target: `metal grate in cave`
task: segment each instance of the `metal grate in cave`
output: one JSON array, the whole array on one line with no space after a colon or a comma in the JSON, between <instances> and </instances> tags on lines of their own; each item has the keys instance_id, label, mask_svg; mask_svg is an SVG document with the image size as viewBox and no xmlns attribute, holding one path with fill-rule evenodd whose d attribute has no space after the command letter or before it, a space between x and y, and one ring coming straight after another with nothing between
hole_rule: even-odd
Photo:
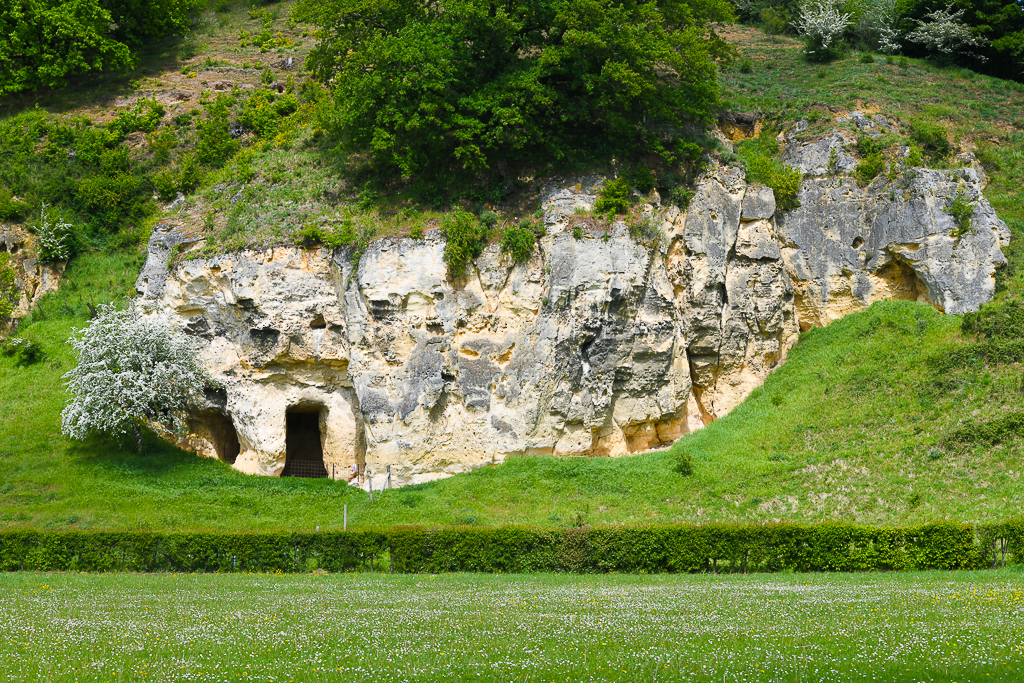
<instances>
[{"instance_id":1,"label":"metal grate in cave","mask_svg":"<svg viewBox=\"0 0 1024 683\"><path fill-rule=\"evenodd\" d=\"M304 478L328 478L328 473L325 464L321 461L316 461L293 459L287 459L281 476L286 476Z\"/></svg>"}]
</instances>

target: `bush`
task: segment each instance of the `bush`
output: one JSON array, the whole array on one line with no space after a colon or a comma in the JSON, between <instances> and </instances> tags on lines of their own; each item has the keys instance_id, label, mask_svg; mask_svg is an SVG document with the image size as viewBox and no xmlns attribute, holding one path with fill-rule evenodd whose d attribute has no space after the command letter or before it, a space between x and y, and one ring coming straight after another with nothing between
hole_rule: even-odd
<instances>
[{"instance_id":1,"label":"bush","mask_svg":"<svg viewBox=\"0 0 1024 683\"><path fill-rule=\"evenodd\" d=\"M220 94L215 100L204 105L206 117L197 121L198 141L196 148L196 158L203 164L219 167L237 152L240 146L231 134L229 105L231 101L230 95Z\"/></svg>"},{"instance_id":2,"label":"bush","mask_svg":"<svg viewBox=\"0 0 1024 683\"><path fill-rule=\"evenodd\" d=\"M40 344L27 339L15 337L7 340L0 345L0 350L5 356L13 358L18 365L26 367L40 362L46 358L46 353Z\"/></svg>"},{"instance_id":3,"label":"bush","mask_svg":"<svg viewBox=\"0 0 1024 683\"><path fill-rule=\"evenodd\" d=\"M498 215L492 211L484 211L479 214L479 221L489 229L493 228L497 223L499 219Z\"/></svg>"},{"instance_id":4,"label":"bush","mask_svg":"<svg viewBox=\"0 0 1024 683\"><path fill-rule=\"evenodd\" d=\"M145 99L140 101L131 109L120 112L116 118L107 125L109 129L122 137L137 131L141 131L149 133L155 130L164 116L165 108L154 99Z\"/></svg>"},{"instance_id":5,"label":"bush","mask_svg":"<svg viewBox=\"0 0 1024 683\"><path fill-rule=\"evenodd\" d=\"M779 159L779 146L773 135L767 131L763 131L759 137L742 141L737 145L737 152L745 163L748 182L765 184L774 191L777 206L781 210L788 210L799 206L798 195L803 181L800 172L788 166Z\"/></svg>"},{"instance_id":6,"label":"bush","mask_svg":"<svg viewBox=\"0 0 1024 683\"><path fill-rule=\"evenodd\" d=\"M880 174L884 167L885 159L880 152L876 152L869 155L858 163L854 171L854 175L857 180L859 185L863 187L869 184Z\"/></svg>"},{"instance_id":7,"label":"bush","mask_svg":"<svg viewBox=\"0 0 1024 683\"><path fill-rule=\"evenodd\" d=\"M482 4L472 0L446 1L444 12L435 12L430 5L367 3L356 0L303 0L296 8L295 18L319 25L320 42L307 59L308 68L323 83L333 82L333 105L322 124L353 150L369 151L378 166L403 175L438 176L455 171L501 168L510 161L536 162L538 158L584 157L595 151L633 153L638 149L666 151L656 131L661 124L680 128L692 121L708 122L718 103L716 59L726 58L734 52L712 29L712 24L732 18L731 6L724 0L705 0L698 10L685 0L642 0L626 4L536 0Z\"/></svg>"},{"instance_id":8,"label":"bush","mask_svg":"<svg viewBox=\"0 0 1024 683\"><path fill-rule=\"evenodd\" d=\"M293 94L289 93L278 95L272 91L260 88L253 93L246 102L239 119L244 127L262 137L273 137L278 131L282 120L296 111L298 107L298 100Z\"/></svg>"},{"instance_id":9,"label":"bush","mask_svg":"<svg viewBox=\"0 0 1024 683\"><path fill-rule=\"evenodd\" d=\"M41 206L39 222L36 227L36 233L38 240L38 255L41 262L48 262L66 260L71 256L71 248L72 226L59 217L48 216L46 212L47 207L45 203Z\"/></svg>"},{"instance_id":10,"label":"bush","mask_svg":"<svg viewBox=\"0 0 1024 683\"><path fill-rule=\"evenodd\" d=\"M527 221L523 221L518 225L511 225L506 227L501 238L501 250L511 256L514 262L519 263L527 261L532 253L536 240L533 226Z\"/></svg>"},{"instance_id":11,"label":"bush","mask_svg":"<svg viewBox=\"0 0 1024 683\"><path fill-rule=\"evenodd\" d=\"M483 572L664 573L717 573L981 569L1024 562L1024 521L1019 520L975 525L941 521L916 527L874 528L843 523L738 525L730 524L645 526L596 528L587 526L541 529L520 527L482 528L419 528L307 533L193 533L0 531L0 571L265 572L306 572L315 566L334 573L376 568L399 573ZM389 566L380 566L386 556Z\"/></svg>"},{"instance_id":12,"label":"bush","mask_svg":"<svg viewBox=\"0 0 1024 683\"><path fill-rule=\"evenodd\" d=\"M308 223L294 233L294 237L296 244L304 248L310 248L321 245L331 248L338 248L354 246L359 247L363 246L364 239L357 229L353 221L347 219L336 226L333 230L313 222Z\"/></svg>"},{"instance_id":13,"label":"bush","mask_svg":"<svg viewBox=\"0 0 1024 683\"><path fill-rule=\"evenodd\" d=\"M488 231L472 214L460 210L446 214L441 221L441 231L446 241L444 256L450 277L458 279L465 275L470 262L481 254L488 238Z\"/></svg>"},{"instance_id":14,"label":"bush","mask_svg":"<svg viewBox=\"0 0 1024 683\"><path fill-rule=\"evenodd\" d=\"M966 10L962 9L953 12L951 4L944 9L938 9L925 15L925 20L917 20L918 27L907 36L907 40L923 45L932 56L950 59L960 55L971 54L970 49L983 47L988 42L978 36L961 20Z\"/></svg>"},{"instance_id":15,"label":"bush","mask_svg":"<svg viewBox=\"0 0 1024 683\"><path fill-rule=\"evenodd\" d=\"M674 471L685 477L693 475L694 471L693 462L691 456L685 452L681 452L676 457L674 467L673 466Z\"/></svg>"},{"instance_id":16,"label":"bush","mask_svg":"<svg viewBox=\"0 0 1024 683\"><path fill-rule=\"evenodd\" d=\"M79 330L68 340L77 358L77 366L64 376L70 398L61 415L63 434L75 439L84 439L92 431L110 435L132 434L139 452L143 449L141 428L145 425L156 425L168 432L180 432L184 427L181 414L197 402L207 384L207 376L192 346L191 340L173 330L166 321L155 316L144 318L134 306L119 310L112 304L105 304L86 328Z\"/></svg>"},{"instance_id":17,"label":"bush","mask_svg":"<svg viewBox=\"0 0 1024 683\"><path fill-rule=\"evenodd\" d=\"M761 11L760 18L761 25L764 32L770 35L780 35L789 31L790 27L790 22L787 15L783 12L774 8L766 7Z\"/></svg>"},{"instance_id":18,"label":"bush","mask_svg":"<svg viewBox=\"0 0 1024 683\"><path fill-rule=\"evenodd\" d=\"M30 207L27 202L20 198L14 197L11 191L4 187L0 187L0 220L19 220L27 215Z\"/></svg>"},{"instance_id":19,"label":"bush","mask_svg":"<svg viewBox=\"0 0 1024 683\"><path fill-rule=\"evenodd\" d=\"M594 212L600 214L605 214L609 216L618 215L626 213L632 203L631 189L627 180L623 175L607 183L600 191L594 205Z\"/></svg>"},{"instance_id":20,"label":"bush","mask_svg":"<svg viewBox=\"0 0 1024 683\"><path fill-rule=\"evenodd\" d=\"M805 40L805 54L814 61L829 61L838 55L842 37L845 31L850 25L851 14L841 12L838 7L838 0L803 0L800 7L800 15L796 24L798 32Z\"/></svg>"},{"instance_id":21,"label":"bush","mask_svg":"<svg viewBox=\"0 0 1024 683\"><path fill-rule=\"evenodd\" d=\"M953 219L955 226L954 230L949 234L957 240L971 231L972 227L976 199L968 195L963 185L958 185L957 189L953 197L950 199L947 211Z\"/></svg>"}]
</instances>

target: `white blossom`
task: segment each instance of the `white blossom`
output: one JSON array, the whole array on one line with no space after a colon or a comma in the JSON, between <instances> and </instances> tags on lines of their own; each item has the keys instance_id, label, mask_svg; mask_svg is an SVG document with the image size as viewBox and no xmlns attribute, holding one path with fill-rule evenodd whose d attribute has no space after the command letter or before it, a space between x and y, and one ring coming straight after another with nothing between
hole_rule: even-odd
<instances>
[{"instance_id":1,"label":"white blossom","mask_svg":"<svg viewBox=\"0 0 1024 683\"><path fill-rule=\"evenodd\" d=\"M851 14L839 12L837 0L806 0L801 4L799 20L794 24L799 34L808 39L807 53L816 57L823 58L829 54L833 45L850 25Z\"/></svg>"},{"instance_id":2,"label":"white blossom","mask_svg":"<svg viewBox=\"0 0 1024 683\"><path fill-rule=\"evenodd\" d=\"M40 221L36 232L39 242L39 259L44 262L66 260L70 255L70 245L66 242L72 231L72 226L60 218L54 220L46 214L47 205L43 203L40 212Z\"/></svg>"},{"instance_id":3,"label":"white blossom","mask_svg":"<svg viewBox=\"0 0 1024 683\"><path fill-rule=\"evenodd\" d=\"M90 431L114 435L132 434L140 451L142 446L141 426L147 424L168 432L181 432L184 426L180 414L199 399L209 379L189 339L175 330L163 318L142 316L134 305L120 310L111 303L100 307L99 314L87 327L76 331L69 340L78 358L78 366L63 376L70 398L62 413L62 432L71 438L84 439Z\"/></svg>"},{"instance_id":4,"label":"white blossom","mask_svg":"<svg viewBox=\"0 0 1024 683\"><path fill-rule=\"evenodd\" d=\"M873 41L882 53L897 53L901 48L897 26L899 15L897 8L897 0L865 0L860 33L867 40Z\"/></svg>"},{"instance_id":5,"label":"white blossom","mask_svg":"<svg viewBox=\"0 0 1024 683\"><path fill-rule=\"evenodd\" d=\"M918 28L907 36L909 40L923 45L932 52L951 57L957 54L973 54L966 50L970 47L980 47L986 44L984 39L972 33L971 29L960 20L964 13L963 9L953 12L951 5L942 10L937 10L925 15L925 20L918 20ZM977 56L981 60L986 59L981 56Z\"/></svg>"}]
</instances>

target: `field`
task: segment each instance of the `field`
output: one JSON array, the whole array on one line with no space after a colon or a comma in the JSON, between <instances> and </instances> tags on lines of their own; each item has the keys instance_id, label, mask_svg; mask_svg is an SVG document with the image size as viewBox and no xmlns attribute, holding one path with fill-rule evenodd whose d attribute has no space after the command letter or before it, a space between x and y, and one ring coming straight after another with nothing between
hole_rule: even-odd
<instances>
[{"instance_id":1,"label":"field","mask_svg":"<svg viewBox=\"0 0 1024 683\"><path fill-rule=\"evenodd\" d=\"M336 575L126 575L0 574L0 673L8 680L90 681L167 680L214 681L427 681L450 680L505 681L1017 681L1024 675L1024 581L1016 571L855 575L689 576L448 575L444 576Z\"/></svg>"}]
</instances>

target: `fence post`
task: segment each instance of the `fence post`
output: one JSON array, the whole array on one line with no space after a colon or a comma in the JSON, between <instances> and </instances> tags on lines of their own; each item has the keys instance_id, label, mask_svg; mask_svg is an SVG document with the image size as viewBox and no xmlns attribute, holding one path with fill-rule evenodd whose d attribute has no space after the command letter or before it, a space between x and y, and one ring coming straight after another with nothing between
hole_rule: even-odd
<instances>
[{"instance_id":1,"label":"fence post","mask_svg":"<svg viewBox=\"0 0 1024 683\"><path fill-rule=\"evenodd\" d=\"M344 507L343 527L343 531L347 531L347 504L345 504Z\"/></svg>"}]
</instances>

